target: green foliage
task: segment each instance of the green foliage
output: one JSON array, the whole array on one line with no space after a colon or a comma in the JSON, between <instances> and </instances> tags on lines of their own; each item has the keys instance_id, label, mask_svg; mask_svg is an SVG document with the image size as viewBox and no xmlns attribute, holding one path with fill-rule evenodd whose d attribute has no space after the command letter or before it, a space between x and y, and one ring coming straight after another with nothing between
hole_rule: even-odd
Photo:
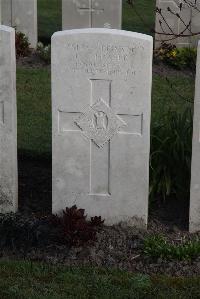
<instances>
[{"instance_id":1,"label":"green foliage","mask_svg":"<svg viewBox=\"0 0 200 299\"><path fill-rule=\"evenodd\" d=\"M30 51L30 44L27 37L24 33L20 32L16 32L15 38L16 50L16 56L19 57L24 57L29 55Z\"/></svg>"},{"instance_id":2,"label":"green foliage","mask_svg":"<svg viewBox=\"0 0 200 299\"><path fill-rule=\"evenodd\" d=\"M157 50L155 50L155 58L160 60L169 65L175 68L180 69L188 68L192 70L195 70L196 65L197 49L195 48L176 48L176 46L168 44L164 44Z\"/></svg>"},{"instance_id":3,"label":"green foliage","mask_svg":"<svg viewBox=\"0 0 200 299\"><path fill-rule=\"evenodd\" d=\"M190 179L191 152L192 130L192 115L191 108L186 108L184 112L179 112L171 110L168 111L162 121L158 124L154 123L152 128L151 143L150 170L150 195L153 199L156 195L160 195L164 199L169 196L174 195L181 198L181 197L186 198L188 196Z\"/></svg>"},{"instance_id":4,"label":"green foliage","mask_svg":"<svg viewBox=\"0 0 200 299\"><path fill-rule=\"evenodd\" d=\"M45 63L50 64L51 60L51 45L49 45L45 46L43 43L39 42L37 45L37 52L39 56Z\"/></svg>"},{"instance_id":5,"label":"green foliage","mask_svg":"<svg viewBox=\"0 0 200 299\"><path fill-rule=\"evenodd\" d=\"M148 256L155 259L159 258L163 258L167 260L191 260L199 257L200 255L200 241L199 237L193 240L187 241L182 240L182 242L177 244L176 243L172 243L166 240L165 237L158 235L154 236L147 237L144 241L144 253Z\"/></svg>"}]
</instances>

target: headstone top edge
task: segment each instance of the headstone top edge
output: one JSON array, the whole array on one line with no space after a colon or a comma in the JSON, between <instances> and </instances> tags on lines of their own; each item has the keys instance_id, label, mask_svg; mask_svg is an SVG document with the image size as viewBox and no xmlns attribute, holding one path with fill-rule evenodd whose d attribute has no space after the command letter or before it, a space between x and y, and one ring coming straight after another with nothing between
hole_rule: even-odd
<instances>
[{"instance_id":1,"label":"headstone top edge","mask_svg":"<svg viewBox=\"0 0 200 299\"><path fill-rule=\"evenodd\" d=\"M116 29L97 28L86 28L84 29L77 29L67 30L55 32L52 36L52 41L56 38L58 37L67 36L78 34L88 34L92 33L101 34L109 34L121 36L125 36L135 38L142 40L148 41L152 43L153 43L153 38L152 36L140 33L122 30Z\"/></svg>"},{"instance_id":2,"label":"headstone top edge","mask_svg":"<svg viewBox=\"0 0 200 299\"><path fill-rule=\"evenodd\" d=\"M13 32L15 32L15 29L11 27L3 25L0 25L0 31Z\"/></svg>"}]
</instances>

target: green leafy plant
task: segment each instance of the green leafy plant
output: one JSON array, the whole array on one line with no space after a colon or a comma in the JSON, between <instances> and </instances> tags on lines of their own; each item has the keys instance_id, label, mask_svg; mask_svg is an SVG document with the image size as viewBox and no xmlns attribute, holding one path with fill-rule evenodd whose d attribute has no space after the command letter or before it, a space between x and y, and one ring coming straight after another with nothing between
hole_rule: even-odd
<instances>
[{"instance_id":1,"label":"green leafy plant","mask_svg":"<svg viewBox=\"0 0 200 299\"><path fill-rule=\"evenodd\" d=\"M159 60L175 68L180 69L188 68L192 70L195 70L196 64L196 60L197 52L196 48L178 48L177 49L175 45L165 44L164 42L160 48L154 51L154 55L155 59Z\"/></svg>"},{"instance_id":2,"label":"green leafy plant","mask_svg":"<svg viewBox=\"0 0 200 299\"><path fill-rule=\"evenodd\" d=\"M157 236L153 236L147 237L144 241L144 253L148 256L155 259L159 258L163 258L169 260L189 260L197 258L200 256L200 239L198 238L188 241L182 240L181 243L176 244L175 242L171 242L167 241L164 236L159 235L155 235Z\"/></svg>"},{"instance_id":3,"label":"green leafy plant","mask_svg":"<svg viewBox=\"0 0 200 299\"><path fill-rule=\"evenodd\" d=\"M158 124L154 124L152 128L151 141L150 171L150 195L152 199L159 195L165 200L168 196L174 195L181 198L188 196L189 190L190 178L191 156L192 126L192 113L191 108L187 108L183 113L175 111L169 110L163 119L162 123Z\"/></svg>"},{"instance_id":4,"label":"green leafy plant","mask_svg":"<svg viewBox=\"0 0 200 299\"><path fill-rule=\"evenodd\" d=\"M19 57L24 57L29 55L30 51L30 44L27 37L24 33L20 32L16 32L15 38L16 50L16 56Z\"/></svg>"},{"instance_id":5,"label":"green leafy plant","mask_svg":"<svg viewBox=\"0 0 200 299\"><path fill-rule=\"evenodd\" d=\"M37 52L39 56L45 63L50 64L51 60L51 46L49 45L45 46L43 43L39 42L37 45Z\"/></svg>"}]
</instances>

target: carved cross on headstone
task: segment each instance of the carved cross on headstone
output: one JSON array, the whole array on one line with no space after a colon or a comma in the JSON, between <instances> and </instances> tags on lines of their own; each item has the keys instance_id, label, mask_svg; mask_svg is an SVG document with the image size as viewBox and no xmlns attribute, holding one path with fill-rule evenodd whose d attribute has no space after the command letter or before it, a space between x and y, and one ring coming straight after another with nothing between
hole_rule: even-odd
<instances>
[{"instance_id":1,"label":"carved cross on headstone","mask_svg":"<svg viewBox=\"0 0 200 299\"><path fill-rule=\"evenodd\" d=\"M59 134L78 133L82 129L82 134L86 136L90 141L90 195L106 196L110 196L110 140L115 134L136 135L142 135L143 114L136 115L126 114L116 114L112 109L112 81L108 80L104 80L90 79L91 87L91 94L90 105L82 112L59 111ZM99 168L99 161L101 164L101 168Z\"/></svg>"},{"instance_id":2,"label":"carved cross on headstone","mask_svg":"<svg viewBox=\"0 0 200 299\"><path fill-rule=\"evenodd\" d=\"M93 14L96 13L98 14L104 12L104 9L102 8L98 8L98 6L95 6L93 2L95 0L88 0L89 2L89 3L88 7L83 7L77 6L78 11L81 13L85 13L85 12L89 14L89 27L93 27Z\"/></svg>"}]
</instances>

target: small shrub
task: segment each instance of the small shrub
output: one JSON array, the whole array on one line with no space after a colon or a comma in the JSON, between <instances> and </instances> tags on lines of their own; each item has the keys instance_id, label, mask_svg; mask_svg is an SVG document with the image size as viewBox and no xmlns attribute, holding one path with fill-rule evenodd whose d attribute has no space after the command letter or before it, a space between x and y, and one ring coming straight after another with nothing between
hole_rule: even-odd
<instances>
[{"instance_id":1,"label":"small shrub","mask_svg":"<svg viewBox=\"0 0 200 299\"><path fill-rule=\"evenodd\" d=\"M7 247L13 249L17 249L22 248L27 249L30 247L38 246L39 247L48 244L51 239L52 229L53 231L53 225L50 229L48 218L44 217L39 218L32 216L25 216L18 213L14 214L10 213L8 214L0 214L0 236L1 234L0 243L0 248Z\"/></svg>"},{"instance_id":2,"label":"small shrub","mask_svg":"<svg viewBox=\"0 0 200 299\"><path fill-rule=\"evenodd\" d=\"M59 237L61 242L67 243L67 244L79 246L86 242L95 240L97 231L97 227L102 225L104 221L102 221L101 217L94 217L89 221L86 220L85 210L83 209L78 209L75 205L70 208L66 208L63 212L61 216L55 215L52 218L52 223L58 228L60 232L60 236Z\"/></svg>"},{"instance_id":3,"label":"small shrub","mask_svg":"<svg viewBox=\"0 0 200 299\"><path fill-rule=\"evenodd\" d=\"M174 195L180 198L186 198L189 194L190 175L191 159L192 125L192 113L191 108L187 108L183 113L169 110L163 119L163 123L156 124L152 127L151 142L150 171L150 195L152 199L159 195L165 200L169 196Z\"/></svg>"},{"instance_id":4,"label":"small shrub","mask_svg":"<svg viewBox=\"0 0 200 299\"><path fill-rule=\"evenodd\" d=\"M148 256L155 259L159 258L163 258L167 260L189 260L197 258L200 256L200 239L198 238L197 238L193 240L187 241L181 240L183 241L179 244L171 243L164 238L163 236L157 235L158 236L153 236L147 237L144 241L144 253Z\"/></svg>"},{"instance_id":5,"label":"small shrub","mask_svg":"<svg viewBox=\"0 0 200 299\"><path fill-rule=\"evenodd\" d=\"M16 45L16 56L19 57L24 57L29 55L30 51L30 44L28 40L28 39L24 33L20 32L16 32L15 38L16 40L15 39Z\"/></svg>"},{"instance_id":6,"label":"small shrub","mask_svg":"<svg viewBox=\"0 0 200 299\"><path fill-rule=\"evenodd\" d=\"M44 44L40 42L39 42L37 46L37 52L39 56L45 63L50 64L51 60L51 47L50 45L44 46Z\"/></svg>"},{"instance_id":7,"label":"small shrub","mask_svg":"<svg viewBox=\"0 0 200 299\"><path fill-rule=\"evenodd\" d=\"M52 215L41 217L37 217L33 215L27 216L17 213L0 214L0 248L21 249L25 251L33 247L42 247L54 244L65 244L69 249L73 244L77 246L89 241L94 241L96 237L97 228L103 224L101 217L94 217L89 221L87 221L83 209L78 209L74 206L66 209L61 216Z\"/></svg>"},{"instance_id":8,"label":"small shrub","mask_svg":"<svg viewBox=\"0 0 200 299\"><path fill-rule=\"evenodd\" d=\"M155 50L154 55L156 59L160 60L166 64L167 64L175 68L180 69L189 68L187 69L195 70L196 66L196 62L197 50L194 48L178 48L177 49L175 45L166 44L164 43L159 49Z\"/></svg>"}]
</instances>

